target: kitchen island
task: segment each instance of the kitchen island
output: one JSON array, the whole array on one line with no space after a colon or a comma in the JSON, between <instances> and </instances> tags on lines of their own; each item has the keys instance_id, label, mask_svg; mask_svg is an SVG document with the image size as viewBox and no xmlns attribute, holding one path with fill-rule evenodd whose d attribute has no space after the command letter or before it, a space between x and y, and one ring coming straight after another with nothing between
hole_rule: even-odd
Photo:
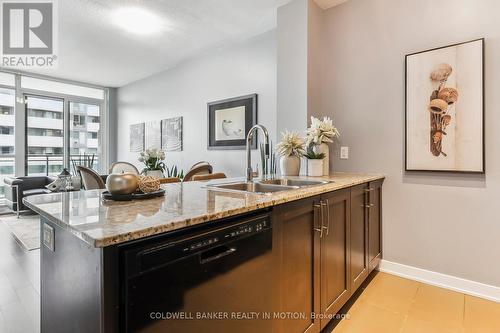
<instances>
[{"instance_id":1,"label":"kitchen island","mask_svg":"<svg viewBox=\"0 0 500 333\"><path fill-rule=\"evenodd\" d=\"M197 331L201 322L206 331L226 331L319 332L347 300L380 260L381 202L381 187L384 176L378 175L337 173L329 177L318 178L332 181L325 184L271 193L266 195L209 188L199 181L164 185L165 197L133 202L112 202L102 200L100 190L63 193L30 197L25 200L26 205L41 215L41 258L42 332L124 332ZM297 317L281 317L287 313L295 313ZM315 317L310 314L324 314L325 318Z\"/></svg>"}]
</instances>

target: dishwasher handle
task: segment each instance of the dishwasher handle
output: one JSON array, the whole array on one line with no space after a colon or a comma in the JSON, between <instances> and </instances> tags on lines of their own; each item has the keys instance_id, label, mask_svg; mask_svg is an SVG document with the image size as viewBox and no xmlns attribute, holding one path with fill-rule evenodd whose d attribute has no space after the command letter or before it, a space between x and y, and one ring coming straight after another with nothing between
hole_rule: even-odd
<instances>
[{"instance_id":1,"label":"dishwasher handle","mask_svg":"<svg viewBox=\"0 0 500 333\"><path fill-rule=\"evenodd\" d=\"M233 246L229 247L225 245L222 245L208 250L199 254L200 262L200 264L205 264L222 258L232 254L236 252L237 251L236 247Z\"/></svg>"}]
</instances>

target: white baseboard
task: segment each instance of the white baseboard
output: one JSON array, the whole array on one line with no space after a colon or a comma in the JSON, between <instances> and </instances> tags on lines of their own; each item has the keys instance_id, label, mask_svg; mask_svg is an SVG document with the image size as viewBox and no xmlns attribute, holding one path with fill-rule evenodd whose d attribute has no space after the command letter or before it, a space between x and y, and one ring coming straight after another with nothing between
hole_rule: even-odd
<instances>
[{"instance_id":1,"label":"white baseboard","mask_svg":"<svg viewBox=\"0 0 500 333\"><path fill-rule=\"evenodd\" d=\"M436 272L385 260L381 260L378 270L387 273L424 283L474 296L497 302L500 302L500 288L498 287L460 278Z\"/></svg>"}]
</instances>

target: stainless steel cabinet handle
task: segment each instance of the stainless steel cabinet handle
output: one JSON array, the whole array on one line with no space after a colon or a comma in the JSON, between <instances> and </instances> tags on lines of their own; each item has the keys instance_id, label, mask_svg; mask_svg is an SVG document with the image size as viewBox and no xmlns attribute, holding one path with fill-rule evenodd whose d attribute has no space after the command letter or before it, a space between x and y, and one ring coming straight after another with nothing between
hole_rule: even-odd
<instances>
[{"instance_id":1,"label":"stainless steel cabinet handle","mask_svg":"<svg viewBox=\"0 0 500 333\"><path fill-rule=\"evenodd\" d=\"M374 191L374 188L367 188L369 189L364 189L364 191L368 193Z\"/></svg>"},{"instance_id":2,"label":"stainless steel cabinet handle","mask_svg":"<svg viewBox=\"0 0 500 333\"><path fill-rule=\"evenodd\" d=\"M316 208L320 208L321 212L321 224L319 228L318 228L314 226L314 231L316 231L320 232L320 238L322 238L323 234L323 207L321 202L318 204L314 204L315 209Z\"/></svg>"},{"instance_id":3,"label":"stainless steel cabinet handle","mask_svg":"<svg viewBox=\"0 0 500 333\"><path fill-rule=\"evenodd\" d=\"M326 233L327 237L329 235L330 221L330 210L329 201L327 198L326 203L321 201L321 205L327 209L327 225L322 228L326 229Z\"/></svg>"},{"instance_id":4,"label":"stainless steel cabinet handle","mask_svg":"<svg viewBox=\"0 0 500 333\"><path fill-rule=\"evenodd\" d=\"M375 205L371 203L370 203L363 206L366 208L371 208Z\"/></svg>"}]
</instances>

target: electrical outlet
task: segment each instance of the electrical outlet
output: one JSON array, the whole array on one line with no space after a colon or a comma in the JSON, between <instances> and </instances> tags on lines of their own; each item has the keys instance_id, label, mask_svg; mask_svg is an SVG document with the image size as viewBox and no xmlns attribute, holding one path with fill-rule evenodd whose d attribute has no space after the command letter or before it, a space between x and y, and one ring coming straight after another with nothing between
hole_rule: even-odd
<instances>
[{"instance_id":1,"label":"electrical outlet","mask_svg":"<svg viewBox=\"0 0 500 333\"><path fill-rule=\"evenodd\" d=\"M342 146L340 150L340 158L343 159L348 159L349 157L349 147L345 146Z\"/></svg>"}]
</instances>

